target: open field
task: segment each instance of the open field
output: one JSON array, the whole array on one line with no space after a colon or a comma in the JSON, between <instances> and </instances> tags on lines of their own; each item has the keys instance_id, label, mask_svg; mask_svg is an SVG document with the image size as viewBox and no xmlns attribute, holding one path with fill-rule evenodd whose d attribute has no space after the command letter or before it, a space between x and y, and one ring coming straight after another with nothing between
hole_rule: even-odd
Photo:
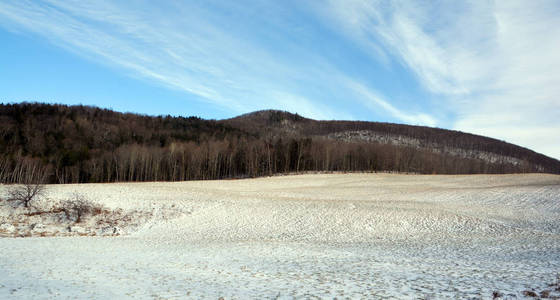
<instances>
[{"instance_id":1,"label":"open field","mask_svg":"<svg viewBox=\"0 0 560 300\"><path fill-rule=\"evenodd\" d=\"M211 298L347 298L490 298L495 290L507 297L521 297L524 290L544 291L560 271L560 175L507 175L430 176L383 174L326 174L316 175L282 176L247 180L67 185L48 185L48 200L64 199L77 192L109 208L135 212L135 226L119 228L120 236L108 237L97 236L0 238L0 298Z\"/></svg>"}]
</instances>

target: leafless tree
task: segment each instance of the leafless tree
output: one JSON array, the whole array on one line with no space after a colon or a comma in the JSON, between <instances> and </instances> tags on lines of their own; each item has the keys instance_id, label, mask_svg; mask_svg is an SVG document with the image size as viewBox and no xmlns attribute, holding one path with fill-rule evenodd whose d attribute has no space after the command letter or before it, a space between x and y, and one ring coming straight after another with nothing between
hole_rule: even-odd
<instances>
[{"instance_id":1,"label":"leafless tree","mask_svg":"<svg viewBox=\"0 0 560 300\"><path fill-rule=\"evenodd\" d=\"M46 192L46 188L43 182L45 181L46 175L45 170L36 173L34 169L32 172L28 172L24 180L23 184L13 186L8 189L8 201L12 201L21 204L26 208L30 207L32 201L35 201L40 198L44 196Z\"/></svg>"},{"instance_id":2,"label":"leafless tree","mask_svg":"<svg viewBox=\"0 0 560 300\"><path fill-rule=\"evenodd\" d=\"M311 171L392 171L424 173L428 174L538 172L560 173L560 162L524 148L484 137L434 128L371 122L315 121L278 111L261 112L230 120L210 121L194 118L153 117L120 113L92 107L23 103L19 104L0 104L0 183L26 184L26 178L38 173L50 174L43 183L60 183L213 179L269 175L277 173ZM329 136L333 133L356 132L355 131L373 132L386 138L392 136L421 141L422 147L370 141L335 139ZM439 145L440 149L461 149L468 152L477 151L518 159L520 163L512 164L505 161L492 162L470 157L462 157L443 151L433 151L430 145ZM286 124L293 127L286 132Z\"/></svg>"},{"instance_id":3,"label":"leafless tree","mask_svg":"<svg viewBox=\"0 0 560 300\"><path fill-rule=\"evenodd\" d=\"M21 203L26 208L30 208L30 203L40 197L44 196L45 190L45 186L41 184L35 183L37 184L29 184L19 185L12 188L8 191L9 196L8 200Z\"/></svg>"}]
</instances>

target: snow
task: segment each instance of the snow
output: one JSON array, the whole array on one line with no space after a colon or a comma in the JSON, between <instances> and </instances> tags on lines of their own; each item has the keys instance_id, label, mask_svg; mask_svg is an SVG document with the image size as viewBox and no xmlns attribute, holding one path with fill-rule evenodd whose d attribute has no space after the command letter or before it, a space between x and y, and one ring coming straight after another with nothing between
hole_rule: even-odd
<instances>
[{"instance_id":1,"label":"snow","mask_svg":"<svg viewBox=\"0 0 560 300\"><path fill-rule=\"evenodd\" d=\"M560 268L560 176L539 174L519 175L474 175L462 176L379 174L317 174L240 180L66 185L47 186L47 201L60 201L77 192L91 200L131 218L118 224L118 235L110 228L90 228L97 223L92 221L70 225L72 230L50 237L0 238L0 298L206 298L213 299L280 298L447 298L490 298L495 290L509 297L522 297L522 291L552 289L546 284L554 283ZM4 207L0 229L6 235L15 230ZM42 220L32 230L46 230L49 220Z\"/></svg>"},{"instance_id":2,"label":"snow","mask_svg":"<svg viewBox=\"0 0 560 300\"><path fill-rule=\"evenodd\" d=\"M354 131L345 131L332 133L327 136L331 139L341 140L347 142L373 142L383 144L390 144L400 146L414 147L417 149L422 149L430 151L434 153L444 153L463 158L469 158L478 159L493 164L495 163L510 164L517 166L521 164L522 160L514 157L501 155L490 152L471 149L470 151L462 148L446 146L446 145L434 142L429 142L425 140L414 138L408 136L395 134L390 134L386 132L378 132L370 130L358 130ZM544 170L539 164L538 168Z\"/></svg>"}]
</instances>

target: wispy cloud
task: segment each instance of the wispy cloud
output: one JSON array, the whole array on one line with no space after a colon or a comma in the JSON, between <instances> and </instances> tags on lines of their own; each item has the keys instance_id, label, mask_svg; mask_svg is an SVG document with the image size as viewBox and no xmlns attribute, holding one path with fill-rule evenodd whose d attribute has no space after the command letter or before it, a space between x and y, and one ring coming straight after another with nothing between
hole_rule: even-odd
<instances>
[{"instance_id":1,"label":"wispy cloud","mask_svg":"<svg viewBox=\"0 0 560 300\"><path fill-rule=\"evenodd\" d=\"M130 75L195 95L210 104L221 106L236 113L245 112L260 108L274 108L290 110L311 117L327 119L342 118L353 119L352 113L363 99L349 99L345 96L352 92L337 82L347 75L331 60L319 53L322 45L310 42L315 34L305 19L292 16L293 10L289 4L210 1L178 4L174 2L140 2L133 6L126 6L123 2L107 1L48 0L40 1L5 1L0 3L0 16L5 27L32 32L76 54L122 70ZM391 115L404 122L421 121L401 116L393 105L378 104L372 111L389 108Z\"/></svg>"},{"instance_id":2,"label":"wispy cloud","mask_svg":"<svg viewBox=\"0 0 560 300\"><path fill-rule=\"evenodd\" d=\"M8 26L33 32L47 38L53 43L75 53L124 70L129 74L193 94L210 103L220 105L236 112L250 111L256 98L270 106L279 106L270 99L263 98L261 92L272 89L285 89L293 92L298 84L298 70L308 67L310 72L321 72L311 65L298 67L287 61L286 57L269 52L250 37L244 39L218 20L202 5L193 4L183 7L170 3L160 6L153 2L144 3L133 8L124 6L122 2L106 1L67 1L50 0L46 1L10 1L0 3L0 14Z\"/></svg>"},{"instance_id":3,"label":"wispy cloud","mask_svg":"<svg viewBox=\"0 0 560 300\"><path fill-rule=\"evenodd\" d=\"M441 101L440 105L455 112L456 118L452 128L487 135L523 145L544 153L560 158L560 139L555 137L560 133L560 57L557 53L560 48L560 6L557 1L505 1L489 2L483 1L415 4L407 1L378 2L355 0L330 0L321 14L336 25L349 37L370 51L372 56L378 57L379 49L383 49L384 55L410 69L425 88Z\"/></svg>"},{"instance_id":4,"label":"wispy cloud","mask_svg":"<svg viewBox=\"0 0 560 300\"><path fill-rule=\"evenodd\" d=\"M362 99L365 106L373 110L377 110L381 109L402 122L414 125L419 125L436 126L437 122L433 117L425 113L410 113L398 109L394 106L376 91L373 90L360 83L349 80L345 83L355 94L357 99Z\"/></svg>"},{"instance_id":5,"label":"wispy cloud","mask_svg":"<svg viewBox=\"0 0 560 300\"><path fill-rule=\"evenodd\" d=\"M296 112L307 117L318 120L353 119L353 115L343 112L334 110L325 104L314 102L304 97L297 95L289 94L285 92L272 91L266 96L270 99L279 104L278 109L285 109L289 111ZM268 107L273 109L278 107Z\"/></svg>"},{"instance_id":6,"label":"wispy cloud","mask_svg":"<svg viewBox=\"0 0 560 300\"><path fill-rule=\"evenodd\" d=\"M186 41L173 31L163 32L168 29L158 29L158 23L147 24L134 21L140 17L128 14L126 10L121 10L110 3L98 2L99 6L88 5L81 2L63 1L35 2L19 1L0 3L0 12L5 18L14 22L17 28L22 28L41 35L52 41L53 43L77 54L97 60L103 63L124 68L132 75L156 81L169 87L186 91L207 99L211 99L219 104L239 109L234 102L220 94L212 85L201 83L212 79L213 72L198 72L207 77L201 80L187 70L196 70L204 68L211 68L212 64L205 65L209 58L192 46L191 42L199 45L205 41L201 39L191 41L183 45ZM193 56L191 60L179 60L171 55L174 51L184 51ZM174 45L180 45L180 49L175 49ZM105 22L100 20L106 16ZM103 22L100 26L97 22Z\"/></svg>"}]
</instances>

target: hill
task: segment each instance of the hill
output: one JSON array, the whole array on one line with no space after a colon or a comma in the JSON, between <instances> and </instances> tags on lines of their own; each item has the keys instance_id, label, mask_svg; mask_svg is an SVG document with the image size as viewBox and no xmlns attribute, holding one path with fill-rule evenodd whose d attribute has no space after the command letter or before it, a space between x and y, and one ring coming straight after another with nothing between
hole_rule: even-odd
<instances>
[{"instance_id":1,"label":"hill","mask_svg":"<svg viewBox=\"0 0 560 300\"><path fill-rule=\"evenodd\" d=\"M537 172L560 173L560 162L525 148L489 138L455 131L426 127L374 122L336 121L318 121L281 111L260 111L225 120L205 120L195 117L149 116L118 112L87 106L72 106L32 103L0 104L0 182L10 183L40 180L51 183L103 182L126 181L164 181L250 177L292 172L315 171L390 171L434 174L513 173Z\"/></svg>"},{"instance_id":2,"label":"hill","mask_svg":"<svg viewBox=\"0 0 560 300\"><path fill-rule=\"evenodd\" d=\"M412 148L456 157L478 159L489 163L508 164L519 166L523 164L530 165L534 172L548 172L557 173L560 169L559 161L525 148L492 138L456 131L429 127L377 122L351 121L317 121L286 112L274 110L267 110L254 112L224 121L223 123L263 136L288 136L322 138L353 143L367 143L388 144Z\"/></svg>"}]
</instances>

